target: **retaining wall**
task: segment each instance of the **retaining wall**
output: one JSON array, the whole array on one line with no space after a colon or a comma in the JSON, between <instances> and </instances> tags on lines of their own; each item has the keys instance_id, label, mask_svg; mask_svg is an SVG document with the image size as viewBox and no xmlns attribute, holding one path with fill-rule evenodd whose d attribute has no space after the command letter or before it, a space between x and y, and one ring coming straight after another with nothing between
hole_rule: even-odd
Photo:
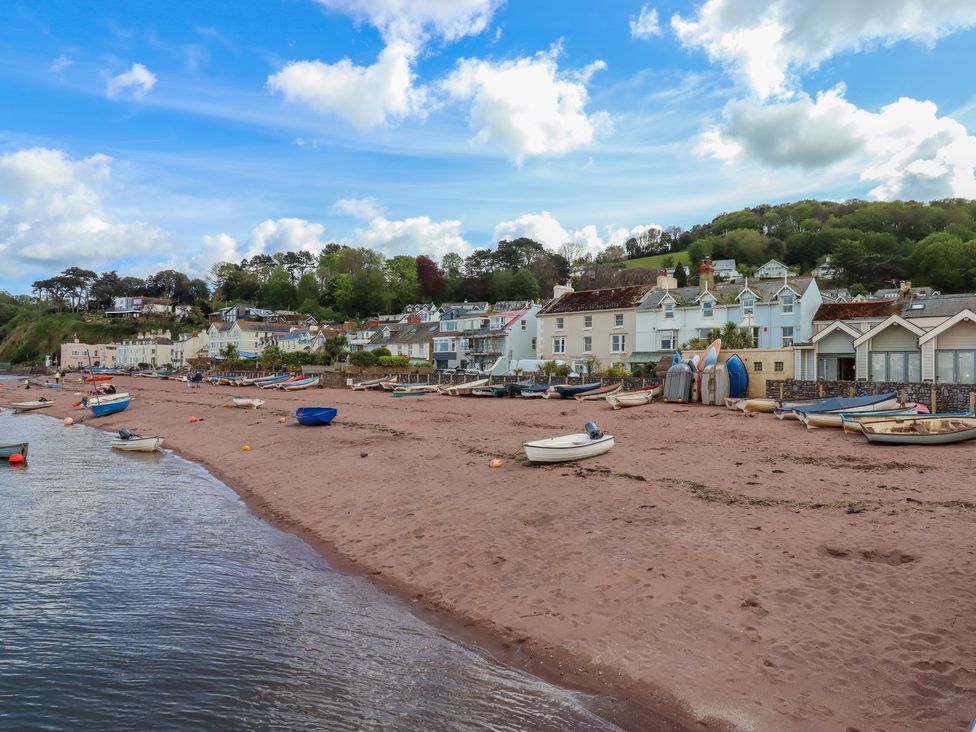
<instances>
[{"instance_id":1,"label":"retaining wall","mask_svg":"<svg viewBox=\"0 0 976 732\"><path fill-rule=\"evenodd\" d=\"M906 400L924 404L932 412L945 412L972 411L976 402L976 385L969 384L877 382L867 381L826 381L786 379L766 382L766 397L771 398L811 398L822 397L867 395L896 392L904 396Z\"/></svg>"}]
</instances>

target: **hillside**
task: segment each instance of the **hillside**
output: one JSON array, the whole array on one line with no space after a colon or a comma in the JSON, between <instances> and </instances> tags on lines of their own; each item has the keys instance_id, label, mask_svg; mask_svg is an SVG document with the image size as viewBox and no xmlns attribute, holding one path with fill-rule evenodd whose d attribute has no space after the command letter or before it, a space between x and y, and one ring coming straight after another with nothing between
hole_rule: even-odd
<instances>
[{"instance_id":1,"label":"hillside","mask_svg":"<svg viewBox=\"0 0 976 732\"><path fill-rule=\"evenodd\" d=\"M678 263L689 264L690 260L688 251L685 250L627 260L625 264L626 268L647 268L658 269L677 265ZM669 260L667 265L664 260Z\"/></svg>"}]
</instances>

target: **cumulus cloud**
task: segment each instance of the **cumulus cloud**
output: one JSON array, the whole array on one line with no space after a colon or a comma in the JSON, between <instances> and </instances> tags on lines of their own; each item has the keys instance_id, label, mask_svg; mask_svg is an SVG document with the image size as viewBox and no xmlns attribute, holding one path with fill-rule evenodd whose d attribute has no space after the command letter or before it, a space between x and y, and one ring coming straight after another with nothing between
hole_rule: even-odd
<instances>
[{"instance_id":1,"label":"cumulus cloud","mask_svg":"<svg viewBox=\"0 0 976 732\"><path fill-rule=\"evenodd\" d=\"M608 227L606 246L623 246L629 239L639 237L651 231L653 238L658 238L663 230L661 226L657 224L647 224L645 225L639 225L629 228L612 225Z\"/></svg>"},{"instance_id":2,"label":"cumulus cloud","mask_svg":"<svg viewBox=\"0 0 976 732\"><path fill-rule=\"evenodd\" d=\"M290 251L306 251L317 255L326 243L322 239L325 226L299 218L280 218L275 220L266 220L258 224L252 231L247 244L246 257L251 257L257 254Z\"/></svg>"},{"instance_id":3,"label":"cumulus cloud","mask_svg":"<svg viewBox=\"0 0 976 732\"><path fill-rule=\"evenodd\" d=\"M567 229L547 209L537 213L527 213L510 220L498 223L494 230L494 239L499 240L510 240L520 237L526 237L539 242L549 249L556 251L565 243L574 243L580 245L588 254L596 254L610 245L621 245L631 236L635 236L652 228L661 229L655 224L637 226L630 229L613 225L606 228L606 236L602 236L595 225L590 224L574 230Z\"/></svg>"},{"instance_id":4,"label":"cumulus cloud","mask_svg":"<svg viewBox=\"0 0 976 732\"><path fill-rule=\"evenodd\" d=\"M107 211L102 190L110 177L111 159L103 154L81 159L71 159L62 151L44 148L31 148L0 156L0 271L23 270L25 266L49 271L71 265L92 265L156 250L168 243L168 237L161 229L148 223L119 221Z\"/></svg>"},{"instance_id":5,"label":"cumulus cloud","mask_svg":"<svg viewBox=\"0 0 976 732\"><path fill-rule=\"evenodd\" d=\"M214 235L206 235L202 236L203 246L198 253L194 255L188 263L183 260L174 259L170 263L171 267L180 271L185 271L195 275L206 276L213 265L219 262L236 262L243 258L238 249L236 240L230 235L224 232Z\"/></svg>"},{"instance_id":6,"label":"cumulus cloud","mask_svg":"<svg viewBox=\"0 0 976 732\"><path fill-rule=\"evenodd\" d=\"M361 198L357 197L352 197L337 200L333 205L332 209L337 212L356 218L366 220L372 219L380 215L380 210L377 202L374 198L370 197Z\"/></svg>"},{"instance_id":7,"label":"cumulus cloud","mask_svg":"<svg viewBox=\"0 0 976 732\"><path fill-rule=\"evenodd\" d=\"M302 103L321 113L337 115L351 125L361 128L371 128L408 117L421 111L426 94L424 88L415 88L412 67L417 51L416 47L405 41L394 41L380 53L375 65L359 67L346 58L330 65L319 61L297 61L287 64L282 70L268 78L267 85L272 92L279 92L289 101Z\"/></svg>"},{"instance_id":8,"label":"cumulus cloud","mask_svg":"<svg viewBox=\"0 0 976 732\"><path fill-rule=\"evenodd\" d=\"M469 123L477 140L498 145L519 164L529 155L561 154L590 143L599 131L609 131L610 118L604 111L589 115L585 109L588 97L587 86L593 73L606 68L605 62L599 60L575 72L561 73L556 62L559 49L557 45L550 52L515 60L496 63L475 59L461 59L454 71L441 83L441 89L453 100L469 105Z\"/></svg>"},{"instance_id":9,"label":"cumulus cloud","mask_svg":"<svg viewBox=\"0 0 976 732\"><path fill-rule=\"evenodd\" d=\"M106 94L109 99L117 99L126 96L137 99L144 97L155 85L158 78L141 63L134 63L129 70L109 79L106 90Z\"/></svg>"},{"instance_id":10,"label":"cumulus cloud","mask_svg":"<svg viewBox=\"0 0 976 732\"><path fill-rule=\"evenodd\" d=\"M378 29L387 40L398 39L420 40L423 35L435 35L447 41L453 41L465 36L479 34L487 27L495 10L502 4L502 0L317 0L322 6L366 21Z\"/></svg>"},{"instance_id":11,"label":"cumulus cloud","mask_svg":"<svg viewBox=\"0 0 976 732\"><path fill-rule=\"evenodd\" d=\"M354 234L354 238L360 246L372 248L388 255L415 254L423 253L438 259L445 254L453 252L465 255L471 251L471 247L461 233L461 222L457 220L433 221L427 216L412 217L402 220L388 220L380 215L371 220L368 228L357 229Z\"/></svg>"},{"instance_id":12,"label":"cumulus cloud","mask_svg":"<svg viewBox=\"0 0 976 732\"><path fill-rule=\"evenodd\" d=\"M875 184L869 195L884 200L900 198L927 200L945 197L976 197L976 137L969 135L965 127L951 117L939 116L935 103L904 98L883 107L877 114L860 108L845 99L843 86L821 93L814 99L801 93L794 101L772 104L741 100L728 102L724 111L724 123L702 135L698 149L700 153L731 162L755 160L767 165L812 168L835 166L857 171L861 179Z\"/></svg>"},{"instance_id":13,"label":"cumulus cloud","mask_svg":"<svg viewBox=\"0 0 976 732\"><path fill-rule=\"evenodd\" d=\"M817 68L824 61L838 54L908 40L930 44L951 33L976 25L976 4L969 0L754 0L706 0L692 17L674 16L670 24L684 46L704 50L712 61L722 63L734 71L762 98L792 93L794 74Z\"/></svg>"},{"instance_id":14,"label":"cumulus cloud","mask_svg":"<svg viewBox=\"0 0 976 732\"><path fill-rule=\"evenodd\" d=\"M640 14L636 18L632 17L629 24L631 36L640 39L648 39L655 36L661 36L663 32L659 22L659 16L657 10L645 5L641 8Z\"/></svg>"}]
</instances>

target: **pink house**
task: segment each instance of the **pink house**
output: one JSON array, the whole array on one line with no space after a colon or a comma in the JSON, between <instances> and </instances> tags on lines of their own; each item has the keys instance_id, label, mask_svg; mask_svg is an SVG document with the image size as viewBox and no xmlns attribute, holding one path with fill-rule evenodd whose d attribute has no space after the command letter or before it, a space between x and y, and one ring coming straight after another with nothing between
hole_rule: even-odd
<instances>
[{"instance_id":1,"label":"pink house","mask_svg":"<svg viewBox=\"0 0 976 732\"><path fill-rule=\"evenodd\" d=\"M115 366L115 354L116 348L115 344L91 344L81 343L76 336L73 342L63 343L60 349L60 365L62 369L80 369L87 368L91 365L111 368Z\"/></svg>"}]
</instances>

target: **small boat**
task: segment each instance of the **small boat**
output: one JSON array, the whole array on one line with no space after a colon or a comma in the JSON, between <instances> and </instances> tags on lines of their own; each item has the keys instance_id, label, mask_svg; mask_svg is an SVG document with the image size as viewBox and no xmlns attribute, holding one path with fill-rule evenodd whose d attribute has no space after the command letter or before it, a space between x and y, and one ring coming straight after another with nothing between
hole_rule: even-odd
<instances>
[{"instance_id":1,"label":"small boat","mask_svg":"<svg viewBox=\"0 0 976 732\"><path fill-rule=\"evenodd\" d=\"M532 384L534 385L524 386L519 389L519 395L524 398L543 398L550 387L544 384Z\"/></svg>"},{"instance_id":2,"label":"small boat","mask_svg":"<svg viewBox=\"0 0 976 732\"><path fill-rule=\"evenodd\" d=\"M829 428L842 428L844 418L857 415L857 412L849 413L840 412L810 413L801 411L797 413L797 417L808 429ZM911 403L899 408L885 410L884 414L891 415L914 415L918 413L919 405Z\"/></svg>"},{"instance_id":3,"label":"small boat","mask_svg":"<svg viewBox=\"0 0 976 732\"><path fill-rule=\"evenodd\" d=\"M26 459L27 457L29 444L27 441L22 443L0 444L0 459L8 459L15 454L20 454Z\"/></svg>"},{"instance_id":4,"label":"small boat","mask_svg":"<svg viewBox=\"0 0 976 732\"><path fill-rule=\"evenodd\" d=\"M692 362L682 360L675 363L666 371L662 401L667 402L684 403L690 400L692 387L695 381L697 371L693 366Z\"/></svg>"},{"instance_id":5,"label":"small boat","mask_svg":"<svg viewBox=\"0 0 976 732\"><path fill-rule=\"evenodd\" d=\"M923 418L917 419L908 418L862 425L862 431L867 440L873 443L906 445L911 444L929 445L938 444L948 444L976 439L976 418L952 417L937 419Z\"/></svg>"},{"instance_id":6,"label":"small boat","mask_svg":"<svg viewBox=\"0 0 976 732\"><path fill-rule=\"evenodd\" d=\"M591 383L578 385L557 385L551 386L545 394L545 398L556 398L569 399L579 394L591 391L600 388L600 382Z\"/></svg>"},{"instance_id":7,"label":"small boat","mask_svg":"<svg viewBox=\"0 0 976 732\"><path fill-rule=\"evenodd\" d=\"M111 441L111 448L128 451L153 452L161 449L164 438L157 436L141 436L133 434L126 428L119 429L119 437Z\"/></svg>"},{"instance_id":8,"label":"small boat","mask_svg":"<svg viewBox=\"0 0 976 732\"><path fill-rule=\"evenodd\" d=\"M622 408L641 406L650 403L654 398L660 394L661 386L659 386L617 393L606 397L606 401L616 410Z\"/></svg>"},{"instance_id":9,"label":"small boat","mask_svg":"<svg viewBox=\"0 0 976 732\"><path fill-rule=\"evenodd\" d=\"M488 385L489 378L483 378L456 385L452 385L441 388L440 392L452 396L469 396L474 389Z\"/></svg>"},{"instance_id":10,"label":"small boat","mask_svg":"<svg viewBox=\"0 0 976 732\"><path fill-rule=\"evenodd\" d=\"M15 413L41 409L53 406L54 402L46 399L42 397L42 398L36 401L23 402L19 403L13 403L10 405Z\"/></svg>"},{"instance_id":11,"label":"small boat","mask_svg":"<svg viewBox=\"0 0 976 732\"><path fill-rule=\"evenodd\" d=\"M738 354L732 354L725 363L729 379L729 396L733 398L746 398L748 387L748 370L745 364Z\"/></svg>"},{"instance_id":12,"label":"small boat","mask_svg":"<svg viewBox=\"0 0 976 732\"><path fill-rule=\"evenodd\" d=\"M104 404L119 401L127 400L131 398L129 393L125 392L117 392L119 393L108 394L91 395L83 397L80 405L86 408L96 403Z\"/></svg>"},{"instance_id":13,"label":"small boat","mask_svg":"<svg viewBox=\"0 0 976 732\"><path fill-rule=\"evenodd\" d=\"M942 419L964 417L970 418L976 417L976 413L968 412L925 414L894 414L888 412L884 413L845 413L841 414L843 430L847 433L863 433L863 425L884 422L901 422L907 419L917 420L930 419Z\"/></svg>"},{"instance_id":14,"label":"small boat","mask_svg":"<svg viewBox=\"0 0 976 732\"><path fill-rule=\"evenodd\" d=\"M307 426L329 425L337 415L337 409L328 407L301 407L295 410L294 415L299 424Z\"/></svg>"},{"instance_id":15,"label":"small boat","mask_svg":"<svg viewBox=\"0 0 976 732\"><path fill-rule=\"evenodd\" d=\"M89 403L89 407L94 416L104 416L125 410L130 404L130 398L125 398L127 399L108 402L103 401L100 403Z\"/></svg>"},{"instance_id":16,"label":"small boat","mask_svg":"<svg viewBox=\"0 0 976 732\"><path fill-rule=\"evenodd\" d=\"M353 384L351 388L354 390L364 390L379 389L383 388L381 384L385 381L392 380L388 377L383 377L379 378L366 380Z\"/></svg>"},{"instance_id":17,"label":"small boat","mask_svg":"<svg viewBox=\"0 0 976 732\"><path fill-rule=\"evenodd\" d=\"M777 400L771 399L758 398L756 399L744 399L739 402L738 408L745 412L750 412L773 413L779 406Z\"/></svg>"},{"instance_id":18,"label":"small boat","mask_svg":"<svg viewBox=\"0 0 976 732\"><path fill-rule=\"evenodd\" d=\"M504 386L494 386L486 385L486 386L474 388L471 392L471 396L477 397L498 398L507 396L508 392L507 388Z\"/></svg>"},{"instance_id":19,"label":"small boat","mask_svg":"<svg viewBox=\"0 0 976 732\"><path fill-rule=\"evenodd\" d=\"M281 376L273 377L254 382L254 385L262 389L274 388L279 385L288 382L297 380L298 378L291 375L283 375Z\"/></svg>"},{"instance_id":20,"label":"small boat","mask_svg":"<svg viewBox=\"0 0 976 732\"><path fill-rule=\"evenodd\" d=\"M248 409L257 409L265 403L264 400L253 398L232 398L232 403L234 407Z\"/></svg>"},{"instance_id":21,"label":"small boat","mask_svg":"<svg viewBox=\"0 0 976 732\"><path fill-rule=\"evenodd\" d=\"M90 383L96 382L109 381L113 379L113 375L101 374L89 376L84 379L85 382Z\"/></svg>"},{"instance_id":22,"label":"small boat","mask_svg":"<svg viewBox=\"0 0 976 732\"><path fill-rule=\"evenodd\" d=\"M406 386L410 386L410 382L398 382L394 379L387 379L380 382L380 385L383 390L390 391L394 391L397 387Z\"/></svg>"},{"instance_id":23,"label":"small boat","mask_svg":"<svg viewBox=\"0 0 976 732\"><path fill-rule=\"evenodd\" d=\"M279 385L279 388L288 391L293 391L302 390L314 387L318 385L321 378L317 376L312 378L303 379L293 382L286 383Z\"/></svg>"},{"instance_id":24,"label":"small boat","mask_svg":"<svg viewBox=\"0 0 976 732\"><path fill-rule=\"evenodd\" d=\"M236 376L218 376L215 383L218 385L231 386L239 386L242 380L242 377Z\"/></svg>"},{"instance_id":25,"label":"small boat","mask_svg":"<svg viewBox=\"0 0 976 732\"><path fill-rule=\"evenodd\" d=\"M725 398L725 405L727 409L732 410L739 410L740 403L746 400L742 398L730 397Z\"/></svg>"},{"instance_id":26,"label":"small boat","mask_svg":"<svg viewBox=\"0 0 976 732\"><path fill-rule=\"evenodd\" d=\"M603 400L621 391L622 387L622 383L618 383L599 387L588 391L574 394L574 398L579 401L596 401Z\"/></svg>"},{"instance_id":27,"label":"small boat","mask_svg":"<svg viewBox=\"0 0 976 732\"><path fill-rule=\"evenodd\" d=\"M824 413L843 413L882 412L891 411L902 407L895 392L881 394L852 397L835 397L818 401L812 404L795 406L778 410L776 415L792 413L798 420L801 414Z\"/></svg>"},{"instance_id":28,"label":"small boat","mask_svg":"<svg viewBox=\"0 0 976 732\"><path fill-rule=\"evenodd\" d=\"M60 383L48 382L44 384L44 388L59 389L63 386Z\"/></svg>"},{"instance_id":29,"label":"small boat","mask_svg":"<svg viewBox=\"0 0 976 732\"><path fill-rule=\"evenodd\" d=\"M435 384L430 384L417 383L417 384L402 385L393 389L394 393L405 393L409 392L414 393L434 393L439 390L439 386Z\"/></svg>"},{"instance_id":30,"label":"small boat","mask_svg":"<svg viewBox=\"0 0 976 732\"><path fill-rule=\"evenodd\" d=\"M504 385L508 396L512 397L520 395L523 389L529 388L536 386L534 381L530 380L524 380L526 381L515 382L511 382Z\"/></svg>"},{"instance_id":31,"label":"small boat","mask_svg":"<svg viewBox=\"0 0 976 732\"><path fill-rule=\"evenodd\" d=\"M614 439L612 435L606 435L599 430L594 423L588 422L585 426L586 432L582 433L562 436L524 443L523 449L528 460L533 463L555 463L580 460L604 454L614 446Z\"/></svg>"},{"instance_id":32,"label":"small boat","mask_svg":"<svg viewBox=\"0 0 976 732\"><path fill-rule=\"evenodd\" d=\"M417 397L426 396L431 393L435 393L436 392L418 391L399 391L391 393L394 398L409 397Z\"/></svg>"}]
</instances>

